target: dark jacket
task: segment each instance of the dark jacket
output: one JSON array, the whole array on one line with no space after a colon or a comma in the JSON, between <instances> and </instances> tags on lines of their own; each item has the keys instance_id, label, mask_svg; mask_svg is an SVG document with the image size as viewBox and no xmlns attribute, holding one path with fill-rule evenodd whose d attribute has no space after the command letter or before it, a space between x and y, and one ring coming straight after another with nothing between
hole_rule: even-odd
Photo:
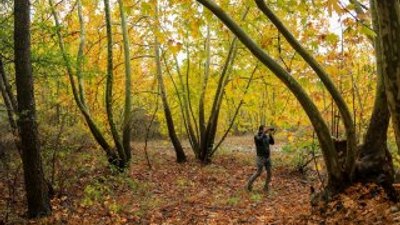
<instances>
[{"instance_id":1,"label":"dark jacket","mask_svg":"<svg viewBox=\"0 0 400 225\"><path fill-rule=\"evenodd\" d=\"M274 145L274 139L272 135L266 135L266 134L262 132L258 132L254 137L255 144L256 146L257 156L259 156L269 158L270 156L270 146L268 145Z\"/></svg>"}]
</instances>

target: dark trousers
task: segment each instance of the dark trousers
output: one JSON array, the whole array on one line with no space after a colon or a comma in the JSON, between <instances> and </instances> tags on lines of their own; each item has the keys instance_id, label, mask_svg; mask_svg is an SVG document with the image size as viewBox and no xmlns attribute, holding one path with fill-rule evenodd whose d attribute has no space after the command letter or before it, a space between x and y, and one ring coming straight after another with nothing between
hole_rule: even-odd
<instances>
[{"instance_id":1,"label":"dark trousers","mask_svg":"<svg viewBox=\"0 0 400 225\"><path fill-rule=\"evenodd\" d=\"M264 189L268 189L269 183L270 183L272 174L271 173L271 162L270 158L263 157L259 156L258 155L256 159L257 171L249 178L247 186L249 190L250 189L251 189L254 182L261 174L263 170L264 166L267 172L267 176L265 182Z\"/></svg>"}]
</instances>

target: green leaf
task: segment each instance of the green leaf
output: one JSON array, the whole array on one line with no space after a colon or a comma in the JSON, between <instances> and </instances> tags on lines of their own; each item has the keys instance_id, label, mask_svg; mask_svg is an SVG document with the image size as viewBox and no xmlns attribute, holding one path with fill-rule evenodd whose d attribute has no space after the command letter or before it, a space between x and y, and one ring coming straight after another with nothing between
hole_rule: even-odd
<instances>
[{"instance_id":1,"label":"green leaf","mask_svg":"<svg viewBox=\"0 0 400 225\"><path fill-rule=\"evenodd\" d=\"M364 26L362 26L360 31L362 32L360 33L367 35L368 37L372 37L372 38L376 36L376 34L373 30L368 27Z\"/></svg>"}]
</instances>

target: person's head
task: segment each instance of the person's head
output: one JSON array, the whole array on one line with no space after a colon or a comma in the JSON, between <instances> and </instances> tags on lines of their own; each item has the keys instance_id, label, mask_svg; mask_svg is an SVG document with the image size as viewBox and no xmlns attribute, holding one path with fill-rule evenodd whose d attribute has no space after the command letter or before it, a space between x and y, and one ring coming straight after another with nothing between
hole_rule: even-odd
<instances>
[{"instance_id":1,"label":"person's head","mask_svg":"<svg viewBox=\"0 0 400 225\"><path fill-rule=\"evenodd\" d=\"M260 125L258 131L260 133L265 133L267 131L267 127L264 125Z\"/></svg>"}]
</instances>

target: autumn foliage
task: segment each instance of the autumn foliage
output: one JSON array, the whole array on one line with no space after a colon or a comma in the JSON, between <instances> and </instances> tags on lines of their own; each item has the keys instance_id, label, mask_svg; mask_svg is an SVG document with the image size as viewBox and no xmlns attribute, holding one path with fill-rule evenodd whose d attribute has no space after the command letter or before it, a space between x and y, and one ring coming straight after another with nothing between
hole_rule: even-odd
<instances>
[{"instance_id":1,"label":"autumn foliage","mask_svg":"<svg viewBox=\"0 0 400 225\"><path fill-rule=\"evenodd\" d=\"M400 5L397 0L306 0L269 1L259 0L138 0L130 1L0 0L0 181L0 224L317 224L388 224L400 222L397 176L400 141L399 74ZM272 155L272 189L267 193L261 191L261 180L256 181L254 192L244 190L246 182L255 169L253 134L261 124L276 127L276 143Z\"/></svg>"}]
</instances>

